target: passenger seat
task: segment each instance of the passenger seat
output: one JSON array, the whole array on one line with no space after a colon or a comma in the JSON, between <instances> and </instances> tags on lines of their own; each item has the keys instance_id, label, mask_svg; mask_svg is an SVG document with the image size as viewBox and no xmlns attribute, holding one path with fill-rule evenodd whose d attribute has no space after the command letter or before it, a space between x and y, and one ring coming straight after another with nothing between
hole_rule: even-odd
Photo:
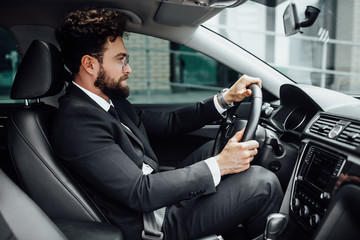
<instances>
[{"instance_id":1,"label":"passenger seat","mask_svg":"<svg viewBox=\"0 0 360 240\"><path fill-rule=\"evenodd\" d=\"M4 172L0 169L0 239L10 239L25 240L29 239L46 240L52 239L53 240L67 240L65 236L37 205L14 183L6 176Z\"/></svg>"}]
</instances>

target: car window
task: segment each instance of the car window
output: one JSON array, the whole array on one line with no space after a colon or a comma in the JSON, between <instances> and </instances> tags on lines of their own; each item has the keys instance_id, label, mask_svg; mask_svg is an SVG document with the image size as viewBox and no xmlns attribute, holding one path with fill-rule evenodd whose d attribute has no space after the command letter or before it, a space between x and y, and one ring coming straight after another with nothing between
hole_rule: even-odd
<instances>
[{"instance_id":1,"label":"car window","mask_svg":"<svg viewBox=\"0 0 360 240\"><path fill-rule=\"evenodd\" d=\"M306 4L311 1L293 0L284 2L275 7L271 8L252 1L248 1L238 8L229 8L207 21L204 25L241 46L269 64L297 83L307 84L326 88L356 96L360 96L360 70L359 66L360 56L360 29L358 24L360 7L359 1L352 0L346 1L331 0L323 1L318 18L312 26L307 28L301 28L302 32L286 38L284 31L283 18L284 11L290 2L296 3L299 20L304 20Z\"/></svg>"},{"instance_id":2,"label":"car window","mask_svg":"<svg viewBox=\"0 0 360 240\"><path fill-rule=\"evenodd\" d=\"M5 29L0 27L0 103L10 103L15 101L10 99L10 93L12 84L19 64L19 58L18 54L16 50L16 46L15 41L11 34Z\"/></svg>"},{"instance_id":3,"label":"car window","mask_svg":"<svg viewBox=\"0 0 360 240\"><path fill-rule=\"evenodd\" d=\"M233 82L237 80L240 74L232 70L220 63L204 55L194 51L184 46L165 40L138 34L130 33L128 37L123 40L130 56L130 65L133 72L129 75L128 84L131 90L131 93L128 99L133 103L140 104L175 104L196 102L210 96L222 88L231 86Z\"/></svg>"}]
</instances>

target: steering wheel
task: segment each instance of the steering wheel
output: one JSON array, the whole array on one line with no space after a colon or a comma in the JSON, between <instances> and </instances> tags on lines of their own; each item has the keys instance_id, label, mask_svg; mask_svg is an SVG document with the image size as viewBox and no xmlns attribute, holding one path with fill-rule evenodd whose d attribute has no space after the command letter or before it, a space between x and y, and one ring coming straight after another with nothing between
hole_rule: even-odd
<instances>
[{"instance_id":1,"label":"steering wheel","mask_svg":"<svg viewBox=\"0 0 360 240\"><path fill-rule=\"evenodd\" d=\"M256 84L252 84L247 87L252 90L251 100L251 104L250 113L246 122L236 118L235 113L240 105L240 102L236 103L233 107L228 110L226 118L222 119L219 130L216 137L214 146L213 151L214 156L220 153L225 146L229 139L233 137L236 132L239 131L245 127L245 131L241 140L241 142L247 141L253 139L255 135L261 112L262 102L262 92L260 87Z\"/></svg>"}]
</instances>

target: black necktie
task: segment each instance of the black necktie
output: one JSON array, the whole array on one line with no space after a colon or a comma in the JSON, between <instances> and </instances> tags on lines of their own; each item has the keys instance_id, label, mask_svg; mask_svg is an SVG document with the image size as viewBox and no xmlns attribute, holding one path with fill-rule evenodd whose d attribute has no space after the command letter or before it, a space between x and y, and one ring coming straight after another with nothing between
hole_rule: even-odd
<instances>
[{"instance_id":1,"label":"black necktie","mask_svg":"<svg viewBox=\"0 0 360 240\"><path fill-rule=\"evenodd\" d=\"M113 108L115 107L111 105L108 111L110 114L118 120L119 120L119 117L115 108Z\"/></svg>"}]
</instances>

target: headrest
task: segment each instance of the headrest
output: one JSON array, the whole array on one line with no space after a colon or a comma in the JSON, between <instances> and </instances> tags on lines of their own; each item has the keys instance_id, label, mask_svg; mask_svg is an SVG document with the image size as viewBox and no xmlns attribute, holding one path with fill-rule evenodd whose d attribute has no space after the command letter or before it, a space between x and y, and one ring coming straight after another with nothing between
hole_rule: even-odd
<instances>
[{"instance_id":1,"label":"headrest","mask_svg":"<svg viewBox=\"0 0 360 240\"><path fill-rule=\"evenodd\" d=\"M64 84L65 72L64 65L61 58L60 52L53 44L38 40L34 40L31 44L23 58L19 66L11 91L10 97L13 99L36 99L44 97L56 95L58 93L63 89Z\"/></svg>"}]
</instances>

